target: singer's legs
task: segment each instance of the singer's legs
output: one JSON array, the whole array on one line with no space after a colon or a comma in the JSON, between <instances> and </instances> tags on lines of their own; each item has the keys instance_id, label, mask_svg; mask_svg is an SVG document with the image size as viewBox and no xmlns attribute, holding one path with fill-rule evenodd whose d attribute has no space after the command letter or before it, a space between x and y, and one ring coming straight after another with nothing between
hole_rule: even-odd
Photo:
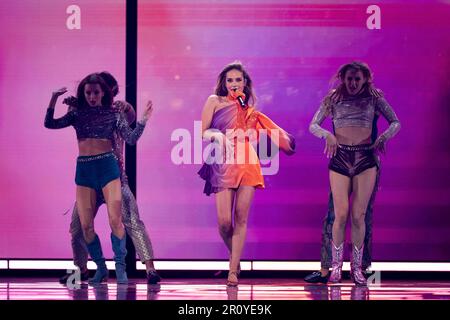
<instances>
[{"instance_id":1,"label":"singer's legs","mask_svg":"<svg viewBox=\"0 0 450 320\"><path fill-rule=\"evenodd\" d=\"M237 272L241 257L246 237L248 216L252 201L254 196L255 188L252 186L240 186L237 191L236 194L235 221L235 225L232 237L232 251L230 263L230 271Z\"/></svg>"},{"instance_id":2,"label":"singer's legs","mask_svg":"<svg viewBox=\"0 0 450 320\"><path fill-rule=\"evenodd\" d=\"M216 194L216 203L218 220L218 224L219 232L228 250L230 255L232 251L232 237L233 233L232 216L232 212L235 194L236 192L232 189L226 189Z\"/></svg>"}]
</instances>

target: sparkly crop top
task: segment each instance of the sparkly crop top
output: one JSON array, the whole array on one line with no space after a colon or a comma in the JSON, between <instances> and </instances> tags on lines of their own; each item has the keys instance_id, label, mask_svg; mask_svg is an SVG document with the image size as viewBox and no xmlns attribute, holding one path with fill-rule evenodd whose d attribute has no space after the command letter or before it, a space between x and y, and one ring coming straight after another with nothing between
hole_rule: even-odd
<instances>
[{"instance_id":1,"label":"sparkly crop top","mask_svg":"<svg viewBox=\"0 0 450 320\"><path fill-rule=\"evenodd\" d=\"M130 128L123 114L112 108L100 107L85 107L87 108L72 109L65 115L58 119L54 119L54 108L48 108L45 119L45 127L51 129L58 129L67 127L72 125L76 131L77 139L80 140L89 138L114 140L114 133L116 130L125 141L129 144L135 144L143 132L146 125L138 121L134 130Z\"/></svg>"},{"instance_id":2,"label":"sparkly crop top","mask_svg":"<svg viewBox=\"0 0 450 320\"><path fill-rule=\"evenodd\" d=\"M320 138L324 138L331 133L320 126L327 116L331 114L334 128L355 127L372 128L373 120L376 115L382 114L389 124L389 128L381 135L387 140L393 137L400 129L400 123L394 111L384 98L380 97L368 96L360 97L349 97L335 103L331 102L330 103L322 102L319 109L315 114L309 128L311 133Z\"/></svg>"}]
</instances>

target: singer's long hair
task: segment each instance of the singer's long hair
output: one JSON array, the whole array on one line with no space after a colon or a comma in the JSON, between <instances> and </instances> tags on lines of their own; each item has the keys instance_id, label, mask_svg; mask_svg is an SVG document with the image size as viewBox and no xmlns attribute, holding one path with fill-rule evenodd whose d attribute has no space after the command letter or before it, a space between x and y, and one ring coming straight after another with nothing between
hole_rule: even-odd
<instances>
[{"instance_id":1,"label":"singer's long hair","mask_svg":"<svg viewBox=\"0 0 450 320\"><path fill-rule=\"evenodd\" d=\"M235 61L225 66L218 76L216 85L215 90L215 94L219 96L227 96L228 92L226 86L226 73L232 70L236 70L242 72L244 78L245 86L244 85L245 102L246 106L251 100L251 105L255 105L256 101L256 97L253 91L252 82L251 77L245 69L243 65L240 61Z\"/></svg>"},{"instance_id":2,"label":"singer's long hair","mask_svg":"<svg viewBox=\"0 0 450 320\"><path fill-rule=\"evenodd\" d=\"M77 93L78 107L83 108L90 107L85 97L84 92L84 88L86 84L99 84L101 88L104 93L104 95L101 101L103 107L111 107L113 100L113 94L111 90L107 84L103 79L98 73L94 73L85 77L79 84L77 89Z\"/></svg>"}]
</instances>

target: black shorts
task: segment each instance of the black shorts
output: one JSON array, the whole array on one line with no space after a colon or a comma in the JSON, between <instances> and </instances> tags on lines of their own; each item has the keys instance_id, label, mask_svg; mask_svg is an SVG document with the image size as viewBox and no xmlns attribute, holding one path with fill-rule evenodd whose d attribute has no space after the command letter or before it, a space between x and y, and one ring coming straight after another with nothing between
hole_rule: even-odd
<instances>
[{"instance_id":1,"label":"black shorts","mask_svg":"<svg viewBox=\"0 0 450 320\"><path fill-rule=\"evenodd\" d=\"M373 149L370 144L364 144L360 145L356 145L352 146L346 145L339 145L335 156L331 158L328 168L331 170L351 178L370 168L374 167L378 167L378 161Z\"/></svg>"}]
</instances>

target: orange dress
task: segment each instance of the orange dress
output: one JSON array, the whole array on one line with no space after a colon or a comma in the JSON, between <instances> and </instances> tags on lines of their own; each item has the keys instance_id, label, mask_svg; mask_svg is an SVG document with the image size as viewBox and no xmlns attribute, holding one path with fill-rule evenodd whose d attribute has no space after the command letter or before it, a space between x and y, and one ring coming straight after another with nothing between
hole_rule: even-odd
<instances>
[{"instance_id":1,"label":"orange dress","mask_svg":"<svg viewBox=\"0 0 450 320\"><path fill-rule=\"evenodd\" d=\"M295 152L295 139L280 127L273 122L269 117L251 107L242 108L238 103L225 107L215 112L212 119L210 129L216 129L231 138L234 146L227 154L226 147L223 153L223 158L215 154L211 154L209 159L202 167L199 172L200 177L205 180L205 184L204 193L208 195L212 193L216 193L228 188L234 189L240 186L253 186L257 188L264 188L264 180L257 151L259 139L263 128L273 143L287 154L290 155ZM211 161L212 156L216 159L223 159L223 161ZM235 151L230 155L231 150Z\"/></svg>"}]
</instances>

